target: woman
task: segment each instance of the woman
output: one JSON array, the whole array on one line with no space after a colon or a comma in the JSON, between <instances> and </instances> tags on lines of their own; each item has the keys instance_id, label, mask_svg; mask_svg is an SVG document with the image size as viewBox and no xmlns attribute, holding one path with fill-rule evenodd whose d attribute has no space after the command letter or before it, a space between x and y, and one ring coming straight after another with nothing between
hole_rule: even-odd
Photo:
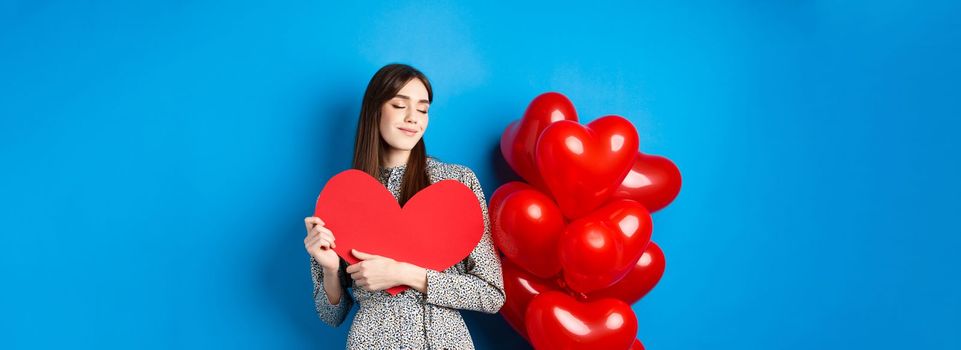
<instances>
[{"instance_id":1,"label":"woman","mask_svg":"<svg viewBox=\"0 0 961 350\"><path fill-rule=\"evenodd\" d=\"M336 233L324 227L322 217L305 217L307 233L304 246L309 253L314 286L313 295L317 313L324 322L335 328L342 323L355 301L360 306L350 329L347 341L347 349L474 349L472 340L458 309L479 311L492 314L498 312L505 300L501 266L491 239L490 226L484 194L475 174L466 166L442 162L427 155L423 138L428 124L428 111L432 98L431 84L422 73L411 66L400 64L390 64L381 68L370 80L362 102L354 149L353 168L365 171L380 180L402 205L419 190L444 179L456 179L471 188L476 195L482 209L485 230L479 243L465 259L442 272L352 249L352 254L363 261L349 266L331 248L336 246ZM397 285L406 285L411 287L394 297L384 290Z\"/></svg>"}]
</instances>

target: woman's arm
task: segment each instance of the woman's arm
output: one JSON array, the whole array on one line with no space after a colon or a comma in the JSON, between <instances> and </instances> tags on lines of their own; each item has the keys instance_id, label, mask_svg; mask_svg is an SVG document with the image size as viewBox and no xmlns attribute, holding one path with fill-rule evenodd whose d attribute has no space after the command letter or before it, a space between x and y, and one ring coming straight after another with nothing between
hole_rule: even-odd
<instances>
[{"instance_id":1,"label":"woman's arm","mask_svg":"<svg viewBox=\"0 0 961 350\"><path fill-rule=\"evenodd\" d=\"M398 262L401 270L400 274L402 279L400 283L408 286L422 293L427 293L427 269L416 265L404 262Z\"/></svg>"},{"instance_id":2,"label":"woman's arm","mask_svg":"<svg viewBox=\"0 0 961 350\"><path fill-rule=\"evenodd\" d=\"M325 323L333 327L336 327L342 324L353 304L353 300L346 290L347 282L347 277L343 270L343 265L336 271L325 271L311 255L310 260L313 286L313 297L317 314Z\"/></svg>"},{"instance_id":3,"label":"woman's arm","mask_svg":"<svg viewBox=\"0 0 961 350\"><path fill-rule=\"evenodd\" d=\"M340 298L346 293L342 289L340 280L337 278L323 278L323 289L326 294L326 298L330 304L335 305L339 304ZM329 270L325 267L322 271L321 277L325 275L328 276L337 276L338 272L337 270Z\"/></svg>"},{"instance_id":4,"label":"woman's arm","mask_svg":"<svg viewBox=\"0 0 961 350\"><path fill-rule=\"evenodd\" d=\"M476 176L471 170L466 169L465 182L472 190L479 200L484 222L484 232L478 244L466 259L466 273L447 273L429 269L414 267L422 270L411 269L410 277L411 286L416 289L420 286L424 287L423 291L426 295L426 303L452 308L470 310L494 314L499 311L505 301L504 286L500 260L492 241L487 206L482 189Z\"/></svg>"}]
</instances>

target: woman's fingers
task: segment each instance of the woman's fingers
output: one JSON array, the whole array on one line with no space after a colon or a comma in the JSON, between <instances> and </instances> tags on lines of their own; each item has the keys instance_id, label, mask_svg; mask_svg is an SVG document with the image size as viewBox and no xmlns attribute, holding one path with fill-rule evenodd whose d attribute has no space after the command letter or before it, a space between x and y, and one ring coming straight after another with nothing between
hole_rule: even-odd
<instances>
[{"instance_id":1,"label":"woman's fingers","mask_svg":"<svg viewBox=\"0 0 961 350\"><path fill-rule=\"evenodd\" d=\"M331 247L331 243L329 240L322 238L320 238L319 241L319 246L323 249L328 249Z\"/></svg>"},{"instance_id":2,"label":"woman's fingers","mask_svg":"<svg viewBox=\"0 0 961 350\"><path fill-rule=\"evenodd\" d=\"M321 226L315 226L313 229L309 230L306 237L305 236L305 241L313 237L327 236L329 240L334 241L335 239L333 233L328 228Z\"/></svg>"},{"instance_id":3,"label":"woman's fingers","mask_svg":"<svg viewBox=\"0 0 961 350\"><path fill-rule=\"evenodd\" d=\"M313 250L316 243L319 238L318 236L308 236L305 240L305 247L309 250Z\"/></svg>"},{"instance_id":4,"label":"woman's fingers","mask_svg":"<svg viewBox=\"0 0 961 350\"><path fill-rule=\"evenodd\" d=\"M311 223L316 225L317 224L323 225L324 223L324 221L318 217L315 216L305 217L305 223Z\"/></svg>"},{"instance_id":5,"label":"woman's fingers","mask_svg":"<svg viewBox=\"0 0 961 350\"><path fill-rule=\"evenodd\" d=\"M360 287L370 291L376 291L371 286L368 279L363 276L363 271L361 271L358 264L354 264L347 267L352 271L347 271L357 287Z\"/></svg>"},{"instance_id":6,"label":"woman's fingers","mask_svg":"<svg viewBox=\"0 0 961 350\"><path fill-rule=\"evenodd\" d=\"M336 240L333 235L333 234L328 231L329 232L321 232L320 237L330 242L331 243L331 247L336 247Z\"/></svg>"},{"instance_id":7,"label":"woman's fingers","mask_svg":"<svg viewBox=\"0 0 961 350\"><path fill-rule=\"evenodd\" d=\"M317 226L321 228L318 228L311 232L311 235L325 238L333 243L336 239L332 232L328 229L323 227Z\"/></svg>"},{"instance_id":8,"label":"woman's fingers","mask_svg":"<svg viewBox=\"0 0 961 350\"><path fill-rule=\"evenodd\" d=\"M315 216L311 216L304 219L305 223L306 230L309 231L313 228L318 225L322 226L325 224L324 221L319 218Z\"/></svg>"},{"instance_id":9,"label":"woman's fingers","mask_svg":"<svg viewBox=\"0 0 961 350\"><path fill-rule=\"evenodd\" d=\"M306 217L304 220L307 232L308 231L309 231L315 226L320 223L319 222L319 218L311 216L312 217Z\"/></svg>"},{"instance_id":10,"label":"woman's fingers","mask_svg":"<svg viewBox=\"0 0 961 350\"><path fill-rule=\"evenodd\" d=\"M331 248L332 243L331 241L318 236L311 239L307 244L308 249L311 250L320 248L321 249L326 249Z\"/></svg>"},{"instance_id":11,"label":"woman's fingers","mask_svg":"<svg viewBox=\"0 0 961 350\"><path fill-rule=\"evenodd\" d=\"M315 244L321 240L333 241L327 235L326 237L327 233L320 232L317 232L313 233L309 236L307 236L307 241L315 243Z\"/></svg>"},{"instance_id":12,"label":"woman's fingers","mask_svg":"<svg viewBox=\"0 0 961 350\"><path fill-rule=\"evenodd\" d=\"M311 231L312 233L316 232L317 233L327 233L331 235L333 235L332 231L329 229L323 226L317 226L312 230Z\"/></svg>"},{"instance_id":13,"label":"woman's fingers","mask_svg":"<svg viewBox=\"0 0 961 350\"><path fill-rule=\"evenodd\" d=\"M310 232L319 231L324 231L331 232L330 229L322 225L315 225L310 231Z\"/></svg>"},{"instance_id":14,"label":"woman's fingers","mask_svg":"<svg viewBox=\"0 0 961 350\"><path fill-rule=\"evenodd\" d=\"M315 216L305 217L305 226L307 229L307 235L304 240L305 246L309 251L319 248L325 249L334 248L336 247L335 240L336 240L331 230L325 227L323 220Z\"/></svg>"},{"instance_id":15,"label":"woman's fingers","mask_svg":"<svg viewBox=\"0 0 961 350\"><path fill-rule=\"evenodd\" d=\"M345 272L352 275L361 271L363 267L368 266L364 264L366 263L362 261L357 263L350 265L349 264L345 270Z\"/></svg>"}]
</instances>

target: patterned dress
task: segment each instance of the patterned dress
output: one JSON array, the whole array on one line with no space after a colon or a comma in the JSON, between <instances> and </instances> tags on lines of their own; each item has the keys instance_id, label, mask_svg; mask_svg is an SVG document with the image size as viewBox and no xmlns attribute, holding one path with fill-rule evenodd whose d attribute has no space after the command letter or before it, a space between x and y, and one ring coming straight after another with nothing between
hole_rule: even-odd
<instances>
[{"instance_id":1,"label":"patterned dress","mask_svg":"<svg viewBox=\"0 0 961 350\"><path fill-rule=\"evenodd\" d=\"M482 238L467 258L443 271L427 269L427 294L410 288L393 297L385 291L370 292L362 288L354 288L353 281L346 272L347 263L342 259L338 274L344 290L338 304L331 305L323 286L323 268L310 256L313 285L313 297L318 315L328 326L337 327L343 322L355 302L360 306L348 333L346 349L474 349L473 342L459 310L470 310L493 314L498 312L505 300L501 263L493 245L484 193L475 174L466 166L443 162L428 156L427 165L432 183L447 179L455 179L469 187L476 195L482 209L485 229ZM379 180L399 199L400 186L406 165L382 169Z\"/></svg>"}]
</instances>

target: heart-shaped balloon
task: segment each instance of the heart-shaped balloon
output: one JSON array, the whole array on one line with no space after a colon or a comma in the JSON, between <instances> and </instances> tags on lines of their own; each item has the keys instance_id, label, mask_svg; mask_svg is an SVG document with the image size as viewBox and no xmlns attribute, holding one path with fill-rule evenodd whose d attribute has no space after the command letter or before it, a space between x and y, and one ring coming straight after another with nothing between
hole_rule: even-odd
<instances>
[{"instance_id":1,"label":"heart-shaped balloon","mask_svg":"<svg viewBox=\"0 0 961 350\"><path fill-rule=\"evenodd\" d=\"M552 280L542 279L525 272L513 263L505 259L502 263L502 269L506 299L504 304L499 312L512 327L526 339L525 316L527 307L532 299L537 295L544 292L554 290L561 290Z\"/></svg>"},{"instance_id":2,"label":"heart-shaped balloon","mask_svg":"<svg viewBox=\"0 0 961 350\"><path fill-rule=\"evenodd\" d=\"M629 304L634 304L645 296L660 281L665 269L665 258L663 252L655 242L651 241L641 257L627 275L613 285L595 292L587 294L588 300L596 300L606 298L615 298L623 301Z\"/></svg>"},{"instance_id":3,"label":"heart-shaped balloon","mask_svg":"<svg viewBox=\"0 0 961 350\"><path fill-rule=\"evenodd\" d=\"M555 291L548 291L535 296L528 306L525 317L526 327L531 344L537 349L589 350L606 349L627 349L631 347L635 339L638 327L637 320L630 306L622 301L611 298L588 302L580 302L568 295Z\"/></svg>"},{"instance_id":4,"label":"heart-shaped balloon","mask_svg":"<svg viewBox=\"0 0 961 350\"><path fill-rule=\"evenodd\" d=\"M590 214L570 223L561 237L560 246L560 259L566 286L579 293L589 293L611 286L625 276L634 266L641 257L650 241L653 227L650 215L646 208L636 201L622 199L606 204Z\"/></svg>"},{"instance_id":5,"label":"heart-shaped balloon","mask_svg":"<svg viewBox=\"0 0 961 350\"><path fill-rule=\"evenodd\" d=\"M488 201L488 212L492 213L499 210L499 206L508 195L513 193L518 190L530 188L530 185L519 181L512 181L500 186L494 191Z\"/></svg>"},{"instance_id":6,"label":"heart-shaped balloon","mask_svg":"<svg viewBox=\"0 0 961 350\"><path fill-rule=\"evenodd\" d=\"M334 176L326 183L317 200L314 215L322 219L337 239L335 252L350 264L360 262L351 253L351 249L392 258L396 260L439 271L444 271L467 257L480 241L484 231L483 213L477 197L467 186L456 180L441 180L419 191L402 208L394 196L376 179L361 170L349 169ZM393 296L410 287L406 286L395 286L386 291Z\"/></svg>"},{"instance_id":7,"label":"heart-shaped balloon","mask_svg":"<svg viewBox=\"0 0 961 350\"><path fill-rule=\"evenodd\" d=\"M534 98L528 106L522 118L509 124L503 133L500 142L501 152L507 162L515 172L535 187L546 190L534 159L535 155L535 148L538 138L544 129L553 122L564 120L577 121L577 114L571 101L565 95L555 92L546 92Z\"/></svg>"},{"instance_id":8,"label":"heart-shaped balloon","mask_svg":"<svg viewBox=\"0 0 961 350\"><path fill-rule=\"evenodd\" d=\"M573 121L563 120L552 123L543 132L538 140L536 147L535 161L546 186L566 217L573 220L586 214L605 202L619 186L631 167L638 149L639 140L634 126L625 118L612 115L599 118L584 126Z\"/></svg>"},{"instance_id":9,"label":"heart-shaped balloon","mask_svg":"<svg viewBox=\"0 0 961 350\"><path fill-rule=\"evenodd\" d=\"M565 227L565 221L555 203L547 196L528 185L517 182L511 182L498 189L491 198L497 200L496 206L492 200L490 215L493 239L497 248L509 259L525 270L539 277L547 277L555 275L560 271L557 249L559 239ZM502 195L502 190L510 193Z\"/></svg>"},{"instance_id":10,"label":"heart-shaped balloon","mask_svg":"<svg viewBox=\"0 0 961 350\"><path fill-rule=\"evenodd\" d=\"M664 157L637 152L632 167L612 196L615 199L631 199L639 202L646 207L653 213L667 206L677 197L681 187L681 173L675 164L670 160Z\"/></svg>"}]
</instances>

